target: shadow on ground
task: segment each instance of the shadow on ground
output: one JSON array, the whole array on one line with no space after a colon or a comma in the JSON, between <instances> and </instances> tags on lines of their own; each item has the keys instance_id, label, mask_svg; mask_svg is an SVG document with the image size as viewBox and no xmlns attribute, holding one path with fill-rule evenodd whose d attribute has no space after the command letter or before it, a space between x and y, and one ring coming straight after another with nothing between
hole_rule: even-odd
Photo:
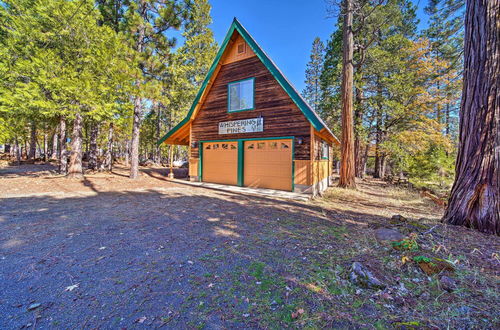
<instances>
[{"instance_id":1,"label":"shadow on ground","mask_svg":"<svg viewBox=\"0 0 500 330\"><path fill-rule=\"evenodd\" d=\"M119 327L139 322L157 326L167 324L173 327L201 323L212 326L232 326L260 324L240 317L247 312L248 306L238 297L233 275L263 260L283 276L293 273L286 261L293 257L299 261L295 266L311 264L309 259L300 259L306 248L325 249L307 237L309 233L318 233L334 226L345 228L344 218L363 218L364 214L326 214L318 207L292 202L278 202L274 200L199 189L172 188L167 191L119 192L99 192L88 180L83 182L94 192L62 198L56 196L3 198L0 208L0 256L1 328L12 328L33 325L45 327L71 325L85 327ZM41 303L40 307L31 311L27 310L32 303ZM307 279L294 276L293 282L300 283ZM329 248L334 248L335 242L330 241Z\"/></svg>"}]
</instances>

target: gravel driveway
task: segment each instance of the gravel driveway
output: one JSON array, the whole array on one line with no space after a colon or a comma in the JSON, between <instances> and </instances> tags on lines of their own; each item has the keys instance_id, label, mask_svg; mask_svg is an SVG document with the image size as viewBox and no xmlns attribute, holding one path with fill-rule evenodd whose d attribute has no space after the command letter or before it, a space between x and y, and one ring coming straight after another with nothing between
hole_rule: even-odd
<instances>
[{"instance_id":1,"label":"gravel driveway","mask_svg":"<svg viewBox=\"0 0 500 330\"><path fill-rule=\"evenodd\" d=\"M0 171L0 329L33 328L61 328L124 329L149 327L182 329L261 328L406 328L415 326L431 328L498 328L498 312L494 307L498 301L498 239L463 228L439 225L431 218L396 225L389 220L392 213L401 212L415 219L439 214L436 209L410 194L384 186L378 181L361 183L359 192L331 189L327 197L314 201L296 202L196 187L165 180L165 168L144 169L140 178L133 181L127 178L126 169L117 168L113 174L87 174L83 180L69 180L48 171L23 174ZM454 278L460 288L453 292L442 291L438 276L428 277L415 265L401 262L406 252L393 249L375 240L374 229L381 226L395 227L406 235L434 229L432 235L420 235L418 255L432 253L441 258L461 258ZM361 288L349 280L350 268L354 261L363 263L388 287L382 291Z\"/></svg>"},{"instance_id":2,"label":"gravel driveway","mask_svg":"<svg viewBox=\"0 0 500 330\"><path fill-rule=\"evenodd\" d=\"M226 275L236 273L262 257L263 247L270 245L276 254L287 247L268 241L269 221L286 217L286 210L271 206L273 201L190 187L177 187L117 192L46 193L28 197L2 198L0 209L0 328L39 327L128 327L147 325L190 328L202 325L209 328L241 325L232 310L228 316L226 302L245 316L246 305L230 301L213 303L219 294L226 296L233 286L226 282Z\"/></svg>"}]
</instances>

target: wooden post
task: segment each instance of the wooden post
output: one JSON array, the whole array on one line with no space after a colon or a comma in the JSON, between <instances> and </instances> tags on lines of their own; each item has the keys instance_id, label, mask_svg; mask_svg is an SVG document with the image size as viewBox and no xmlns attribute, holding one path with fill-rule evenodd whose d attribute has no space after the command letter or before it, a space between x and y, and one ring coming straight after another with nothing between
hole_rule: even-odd
<instances>
[{"instance_id":1,"label":"wooden post","mask_svg":"<svg viewBox=\"0 0 500 330\"><path fill-rule=\"evenodd\" d=\"M169 156L169 160L170 172L169 170L168 178L172 179L174 178L173 167L173 145L170 145Z\"/></svg>"}]
</instances>

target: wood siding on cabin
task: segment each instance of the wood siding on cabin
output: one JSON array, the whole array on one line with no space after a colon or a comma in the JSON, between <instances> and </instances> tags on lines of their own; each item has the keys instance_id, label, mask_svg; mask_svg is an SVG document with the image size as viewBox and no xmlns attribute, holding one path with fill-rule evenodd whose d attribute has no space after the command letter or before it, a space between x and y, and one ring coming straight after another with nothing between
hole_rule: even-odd
<instances>
[{"instance_id":1,"label":"wood siding on cabin","mask_svg":"<svg viewBox=\"0 0 500 330\"><path fill-rule=\"evenodd\" d=\"M303 141L300 145L294 141L295 153L295 159L310 159L310 123L283 89L257 57L256 56L239 61L222 66L197 116L192 123L192 141L202 141L226 139L230 140L252 138L278 137L289 136L302 137ZM228 113L227 105L228 89L228 83L251 77L255 78L255 96L254 100L255 110ZM264 117L264 131L255 133L233 134L218 135L218 122L255 118L260 116ZM191 158L198 158L198 148L191 148Z\"/></svg>"},{"instance_id":2,"label":"wood siding on cabin","mask_svg":"<svg viewBox=\"0 0 500 330\"><path fill-rule=\"evenodd\" d=\"M310 160L295 160L294 163L294 183L297 185L308 185L308 186L312 184L311 166L312 164Z\"/></svg>"},{"instance_id":3,"label":"wood siding on cabin","mask_svg":"<svg viewBox=\"0 0 500 330\"><path fill-rule=\"evenodd\" d=\"M313 184L315 184L332 175L332 162L328 160L317 160L313 162L312 180Z\"/></svg>"},{"instance_id":4,"label":"wood siding on cabin","mask_svg":"<svg viewBox=\"0 0 500 330\"><path fill-rule=\"evenodd\" d=\"M189 176L193 177L197 177L198 175L198 165L199 161L200 160L191 158L190 160L189 158Z\"/></svg>"}]
</instances>

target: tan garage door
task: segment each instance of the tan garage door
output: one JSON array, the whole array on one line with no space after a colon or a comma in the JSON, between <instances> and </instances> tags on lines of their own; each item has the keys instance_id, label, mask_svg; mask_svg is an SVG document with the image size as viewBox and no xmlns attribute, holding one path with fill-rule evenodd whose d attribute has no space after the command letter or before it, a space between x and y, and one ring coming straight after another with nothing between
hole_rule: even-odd
<instances>
[{"instance_id":1,"label":"tan garage door","mask_svg":"<svg viewBox=\"0 0 500 330\"><path fill-rule=\"evenodd\" d=\"M211 143L203 143L202 176L202 181L207 182L236 185L237 183L238 161L238 146L237 142L215 142Z\"/></svg>"},{"instance_id":2,"label":"tan garage door","mask_svg":"<svg viewBox=\"0 0 500 330\"><path fill-rule=\"evenodd\" d=\"M266 188L292 191L292 140L263 140L261 141L246 141L244 144L244 185L252 187Z\"/></svg>"}]
</instances>

